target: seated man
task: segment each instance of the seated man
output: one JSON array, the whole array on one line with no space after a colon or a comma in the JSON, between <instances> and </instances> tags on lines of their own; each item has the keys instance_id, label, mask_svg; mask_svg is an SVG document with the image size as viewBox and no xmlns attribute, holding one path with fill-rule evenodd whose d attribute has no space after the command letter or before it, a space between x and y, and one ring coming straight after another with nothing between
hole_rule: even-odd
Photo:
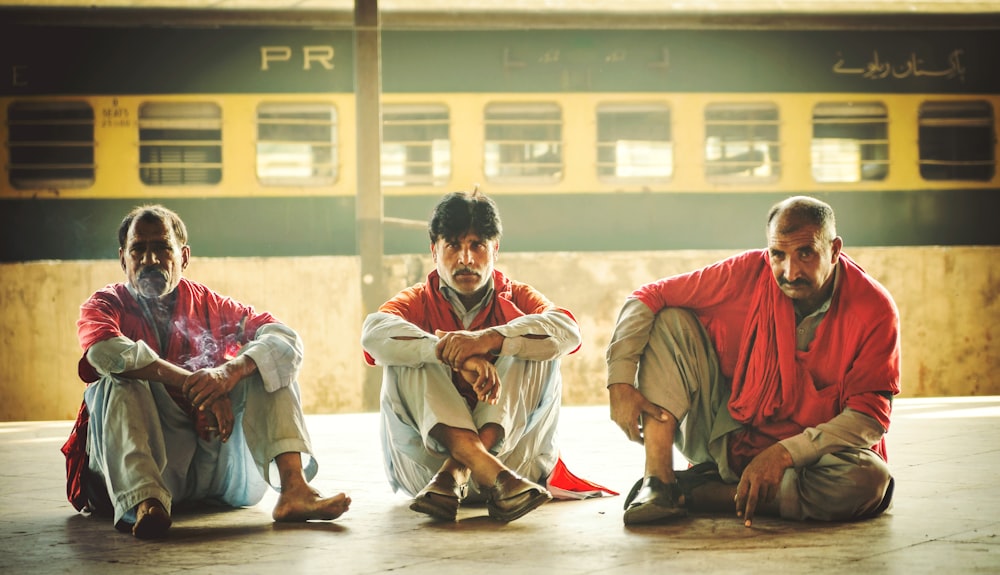
<instances>
[{"instance_id":1,"label":"seated man","mask_svg":"<svg viewBox=\"0 0 1000 575\"><path fill-rule=\"evenodd\" d=\"M159 205L137 207L123 219L118 232L120 261L127 281L106 286L83 304L77 332L85 353L79 364L82 379L88 383L78 424L63 449L67 456L70 500L77 509L113 511L115 526L140 538L163 537L171 525L171 505L184 501L214 500L232 506L249 506L261 501L268 484L280 486L280 495L272 514L275 521L331 520L346 512L351 500L342 493L326 499L308 484L317 470L303 416L296 379L303 358L299 336L268 313L261 313L181 276L190 259L186 227L177 214ZM273 475L271 463L276 464L278 478Z\"/></svg>"},{"instance_id":2,"label":"seated man","mask_svg":"<svg viewBox=\"0 0 1000 575\"><path fill-rule=\"evenodd\" d=\"M556 428L561 398L560 359L580 346L580 334L574 318L527 284L516 282L494 269L502 229L495 203L484 195L460 193L446 195L436 207L429 225L430 251L437 268L423 282L402 291L365 319L361 341L369 364L385 366L381 397L382 437L386 468L391 487L415 497L410 509L444 520L455 521L460 502L470 493L485 498L490 517L504 522L515 520L552 498L541 484L557 464Z\"/></svg>"},{"instance_id":3,"label":"seated man","mask_svg":"<svg viewBox=\"0 0 1000 575\"><path fill-rule=\"evenodd\" d=\"M892 479L885 461L884 433L888 430L892 397L900 391L899 314L889 293L841 251L842 239L837 237L833 209L812 197L792 197L771 208L766 225L768 248L740 254L692 272L665 278L638 288L624 303L607 354L611 416L631 440L645 445L645 473L625 502L624 523L635 524L673 518L697 510L735 510L749 527L756 511L792 519L845 520L875 516L891 502ZM674 444L695 467L675 473L672 448Z\"/></svg>"}]
</instances>

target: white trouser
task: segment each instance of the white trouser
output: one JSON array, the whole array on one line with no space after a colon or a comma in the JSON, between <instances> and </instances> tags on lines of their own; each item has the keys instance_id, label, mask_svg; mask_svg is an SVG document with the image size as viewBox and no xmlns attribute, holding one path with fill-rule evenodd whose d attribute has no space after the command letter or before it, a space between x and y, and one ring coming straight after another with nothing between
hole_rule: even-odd
<instances>
[{"instance_id":1,"label":"white trouser","mask_svg":"<svg viewBox=\"0 0 1000 575\"><path fill-rule=\"evenodd\" d=\"M475 431L492 422L503 429L503 440L491 450L508 468L533 481L543 481L552 470L559 456L556 435L561 395L561 380L558 361L526 361L504 356L497 359L496 365L502 385L499 401L494 406L479 401L472 410L453 385L449 368L440 364L426 364L418 368L385 366L381 396L381 436L387 476L394 491L402 490L412 497L425 486L448 458L447 450L429 434L437 424ZM475 485L470 485L470 494L479 492Z\"/></svg>"},{"instance_id":2,"label":"white trouser","mask_svg":"<svg viewBox=\"0 0 1000 575\"><path fill-rule=\"evenodd\" d=\"M115 521L135 522L135 507L146 498L156 498L170 511L173 503L190 500L214 500L233 506L253 505L261 500L268 484L278 487L273 460L277 455L287 452L302 452L307 479L315 477L318 466L313 457L296 384L270 393L265 391L260 376L255 374L239 382L230 394L235 421L231 437L223 444L216 435L207 441L199 438L191 420L168 394L162 383L105 376L85 390L85 399L90 416L88 435L89 468L104 479L113 506Z\"/></svg>"}]
</instances>

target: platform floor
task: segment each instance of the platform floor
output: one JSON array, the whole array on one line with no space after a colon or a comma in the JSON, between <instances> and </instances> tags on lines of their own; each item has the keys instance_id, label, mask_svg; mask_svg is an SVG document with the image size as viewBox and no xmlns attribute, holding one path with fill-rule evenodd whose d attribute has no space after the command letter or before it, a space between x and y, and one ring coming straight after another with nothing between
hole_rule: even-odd
<instances>
[{"instance_id":1,"label":"platform floor","mask_svg":"<svg viewBox=\"0 0 1000 575\"><path fill-rule=\"evenodd\" d=\"M632 575L640 573L949 573L1000 573L1000 398L898 399L889 438L890 463L897 481L895 504L890 513L872 521L842 524L798 523L760 517L749 529L732 515L695 516L667 525L626 528L622 523L622 496L550 503L510 525L490 521L483 507L462 508L458 523L437 523L408 510L408 498L391 492L383 475L375 413L308 417L321 466L314 484L326 493L346 491L354 500L351 510L335 522L288 525L271 522L274 493L252 509L177 514L168 539L157 542L140 541L114 530L109 521L76 514L64 498L64 464L59 449L71 422L0 423L0 572L20 575L36 573L295 574L425 573L439 575L483 573L562 575L593 573ZM628 442L608 419L606 407L564 408L561 429L564 460L575 473L619 491L627 491L642 469L642 448Z\"/></svg>"}]
</instances>

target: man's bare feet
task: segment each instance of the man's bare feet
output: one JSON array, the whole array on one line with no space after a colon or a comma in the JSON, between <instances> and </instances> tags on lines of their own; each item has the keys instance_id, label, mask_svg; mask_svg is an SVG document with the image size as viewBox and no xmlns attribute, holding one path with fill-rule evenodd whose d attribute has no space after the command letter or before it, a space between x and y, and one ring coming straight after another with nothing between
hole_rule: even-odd
<instances>
[{"instance_id":1,"label":"man's bare feet","mask_svg":"<svg viewBox=\"0 0 1000 575\"><path fill-rule=\"evenodd\" d=\"M165 537L172 523L172 519L161 502L155 499L151 498L143 501L137 506L136 513L136 521L133 527L132 532L135 537L142 539L153 539Z\"/></svg>"},{"instance_id":2,"label":"man's bare feet","mask_svg":"<svg viewBox=\"0 0 1000 575\"><path fill-rule=\"evenodd\" d=\"M286 489L281 492L272 514L273 520L281 522L301 522L311 520L334 520L348 510L351 499L343 493L330 497L324 497L316 490L310 486L305 486L290 489Z\"/></svg>"}]
</instances>

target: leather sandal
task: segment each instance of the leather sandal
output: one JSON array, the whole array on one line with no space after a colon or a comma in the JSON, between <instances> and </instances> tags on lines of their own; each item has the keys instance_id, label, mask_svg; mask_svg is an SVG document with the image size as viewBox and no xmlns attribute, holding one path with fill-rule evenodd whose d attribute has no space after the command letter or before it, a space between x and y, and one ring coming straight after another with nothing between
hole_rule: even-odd
<instances>
[{"instance_id":1,"label":"leather sandal","mask_svg":"<svg viewBox=\"0 0 1000 575\"><path fill-rule=\"evenodd\" d=\"M500 472L495 480L494 485L486 489L487 507L491 519L506 522L511 522L523 516L543 504L552 499L552 495L543 487L506 470Z\"/></svg>"},{"instance_id":2,"label":"leather sandal","mask_svg":"<svg viewBox=\"0 0 1000 575\"><path fill-rule=\"evenodd\" d=\"M416 495L410 506L411 510L427 514L437 519L448 521L455 521L461 501L466 497L468 490L468 483L459 485L451 474L445 473L437 473L423 490Z\"/></svg>"},{"instance_id":3,"label":"leather sandal","mask_svg":"<svg viewBox=\"0 0 1000 575\"><path fill-rule=\"evenodd\" d=\"M641 478L636 482L625 501L624 506L625 512L623 518L625 525L641 524L674 519L686 516L687 511L680 502L683 493L678 483L665 483L653 476Z\"/></svg>"}]
</instances>

